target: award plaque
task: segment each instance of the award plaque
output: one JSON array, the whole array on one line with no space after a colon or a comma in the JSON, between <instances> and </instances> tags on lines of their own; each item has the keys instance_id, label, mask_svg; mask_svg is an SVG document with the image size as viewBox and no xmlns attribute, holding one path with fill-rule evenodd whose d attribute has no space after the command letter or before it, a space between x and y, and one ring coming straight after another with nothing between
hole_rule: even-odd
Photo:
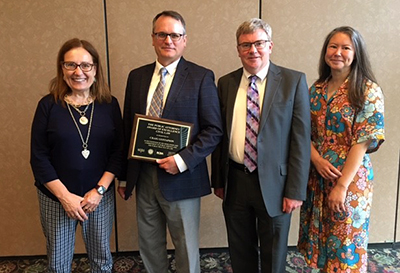
<instances>
[{"instance_id":1,"label":"award plaque","mask_svg":"<svg viewBox=\"0 0 400 273\"><path fill-rule=\"evenodd\" d=\"M193 129L193 124L172 120L136 114L135 115L128 159L135 159L154 162L155 160L167 157L175 154L186 147L189 143L192 127Z\"/></svg>"}]
</instances>

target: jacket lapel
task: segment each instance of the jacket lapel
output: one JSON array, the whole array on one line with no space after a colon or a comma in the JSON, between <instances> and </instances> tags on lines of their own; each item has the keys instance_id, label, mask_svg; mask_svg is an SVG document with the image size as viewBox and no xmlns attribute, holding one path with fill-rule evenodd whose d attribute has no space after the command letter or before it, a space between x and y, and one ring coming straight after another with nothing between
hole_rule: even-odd
<instances>
[{"instance_id":1,"label":"jacket lapel","mask_svg":"<svg viewBox=\"0 0 400 273\"><path fill-rule=\"evenodd\" d=\"M187 70L188 68L186 60L182 57L178 64L173 81L169 90L167 99L165 103L162 115L162 117L168 117L169 112L173 109L173 107L174 103L179 96L186 79L188 72Z\"/></svg>"},{"instance_id":2,"label":"jacket lapel","mask_svg":"<svg viewBox=\"0 0 400 273\"><path fill-rule=\"evenodd\" d=\"M146 69L142 75L139 88L140 92L139 94L140 108L140 113L142 114L146 114L146 110L148 93L150 86L155 67L155 63L152 64L146 67Z\"/></svg>"},{"instance_id":3,"label":"jacket lapel","mask_svg":"<svg viewBox=\"0 0 400 273\"><path fill-rule=\"evenodd\" d=\"M279 68L271 62L270 65L267 77L267 81L262 110L260 122L260 126L259 131L261 132L266 122L270 112L274 98L279 89L280 83L282 78L281 77Z\"/></svg>"},{"instance_id":4,"label":"jacket lapel","mask_svg":"<svg viewBox=\"0 0 400 273\"><path fill-rule=\"evenodd\" d=\"M243 73L243 69L241 68L239 69L233 73L232 78L233 76L233 80L229 80L228 92L227 97L227 106L226 117L227 121L226 124L227 128L227 132L231 132L232 123L234 106L235 104L237 94L241 79Z\"/></svg>"}]
</instances>

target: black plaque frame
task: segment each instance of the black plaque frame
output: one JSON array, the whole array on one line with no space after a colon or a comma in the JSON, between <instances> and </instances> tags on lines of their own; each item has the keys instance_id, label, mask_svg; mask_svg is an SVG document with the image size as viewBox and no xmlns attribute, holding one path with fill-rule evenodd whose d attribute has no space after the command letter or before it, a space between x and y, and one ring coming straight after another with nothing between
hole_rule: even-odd
<instances>
[{"instance_id":1,"label":"black plaque frame","mask_svg":"<svg viewBox=\"0 0 400 273\"><path fill-rule=\"evenodd\" d=\"M193 128L193 124L184 122L160 118L143 115L139 114L135 114L132 132L128 159L134 159L152 162L154 162L158 159L164 158L175 154L186 147L190 141L191 132Z\"/></svg>"}]
</instances>

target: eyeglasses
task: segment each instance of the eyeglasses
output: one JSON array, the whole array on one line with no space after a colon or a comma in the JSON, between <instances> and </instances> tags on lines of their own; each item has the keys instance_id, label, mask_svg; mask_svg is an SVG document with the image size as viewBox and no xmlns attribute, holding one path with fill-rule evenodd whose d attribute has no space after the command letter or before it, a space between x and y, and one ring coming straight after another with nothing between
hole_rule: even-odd
<instances>
[{"instance_id":1,"label":"eyeglasses","mask_svg":"<svg viewBox=\"0 0 400 273\"><path fill-rule=\"evenodd\" d=\"M264 49L266 46L267 42L270 42L270 40L259 40L252 43L246 42L239 44L238 47L243 51L247 51L251 49L252 45L254 45L258 51L259 50Z\"/></svg>"},{"instance_id":2,"label":"eyeglasses","mask_svg":"<svg viewBox=\"0 0 400 273\"><path fill-rule=\"evenodd\" d=\"M83 72L87 72L91 71L96 64L86 63L88 62L83 62L80 64L78 64L74 62L63 62L61 63L63 67L64 68L69 71L73 71L76 70L77 67L81 67L80 68Z\"/></svg>"},{"instance_id":3,"label":"eyeglasses","mask_svg":"<svg viewBox=\"0 0 400 273\"><path fill-rule=\"evenodd\" d=\"M153 33L157 39L163 41L169 36L171 40L175 42L179 41L184 34L174 33L169 33L159 32L157 33Z\"/></svg>"}]
</instances>

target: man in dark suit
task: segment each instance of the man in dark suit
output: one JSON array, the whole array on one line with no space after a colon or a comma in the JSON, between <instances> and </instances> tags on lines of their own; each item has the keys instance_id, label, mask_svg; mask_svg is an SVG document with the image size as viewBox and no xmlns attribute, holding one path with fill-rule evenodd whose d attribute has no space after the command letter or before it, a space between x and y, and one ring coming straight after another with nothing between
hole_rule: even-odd
<instances>
[{"instance_id":1,"label":"man in dark suit","mask_svg":"<svg viewBox=\"0 0 400 273\"><path fill-rule=\"evenodd\" d=\"M136 184L137 215L140 253L147 271L157 273L167 272L169 267L166 248L166 228L167 225L175 248L176 266L177 272L200 272L198 239L200 214L200 197L211 193L210 182L205 158L211 154L222 138L222 125L217 92L212 71L185 60L182 56L187 40L184 18L178 13L173 11L164 11L156 16L153 21L152 43L157 56L156 62L133 70L129 75L126 90L124 109L124 122L127 153L135 113L153 115L154 105L152 101L159 89L159 82L163 81L163 93L159 117L193 124L190 144L176 155L157 160L155 164L142 162L137 160L129 160L127 164L126 185L120 184L118 191L123 198L129 198ZM159 71L163 71L161 76Z\"/></svg>"},{"instance_id":2,"label":"man in dark suit","mask_svg":"<svg viewBox=\"0 0 400 273\"><path fill-rule=\"evenodd\" d=\"M270 26L258 18L241 23L237 31L237 48L243 67L220 78L218 82L218 89L224 127L223 139L212 156L212 184L216 195L224 199L223 205L233 272L238 273L248 273L259 272L258 242L260 245L261 272L276 273L285 272L285 264L287 252L287 241L290 224L291 212L300 206L306 197L306 189L310 160L310 118L308 92L305 74L277 66L269 61L273 46ZM251 85L249 78L255 79Z\"/></svg>"}]
</instances>

